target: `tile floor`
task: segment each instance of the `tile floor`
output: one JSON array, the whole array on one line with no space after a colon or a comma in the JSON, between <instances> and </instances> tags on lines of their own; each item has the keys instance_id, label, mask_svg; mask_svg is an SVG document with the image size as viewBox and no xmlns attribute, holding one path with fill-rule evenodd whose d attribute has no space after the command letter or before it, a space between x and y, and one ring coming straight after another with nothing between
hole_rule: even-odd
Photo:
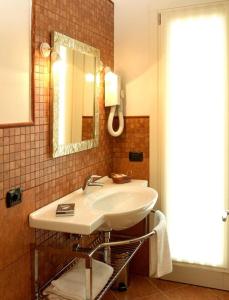
<instances>
[{"instance_id":1,"label":"tile floor","mask_svg":"<svg viewBox=\"0 0 229 300\"><path fill-rule=\"evenodd\" d=\"M229 300L229 292L226 292L213 289L205 288L184 284L170 282L168 281L152 279L146 277L138 276L134 276L131 278L131 282L127 292L119 292L109 291L103 300L166 300Z\"/></svg>"}]
</instances>

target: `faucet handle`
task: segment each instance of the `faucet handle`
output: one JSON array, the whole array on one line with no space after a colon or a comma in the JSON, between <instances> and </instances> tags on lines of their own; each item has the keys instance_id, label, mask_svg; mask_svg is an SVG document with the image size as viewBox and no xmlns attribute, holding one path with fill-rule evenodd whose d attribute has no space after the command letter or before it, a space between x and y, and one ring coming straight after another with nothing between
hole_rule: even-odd
<instances>
[{"instance_id":1,"label":"faucet handle","mask_svg":"<svg viewBox=\"0 0 229 300\"><path fill-rule=\"evenodd\" d=\"M91 179L91 182L93 182L103 177L99 175L92 175L88 177L90 178L88 179Z\"/></svg>"},{"instance_id":2,"label":"faucet handle","mask_svg":"<svg viewBox=\"0 0 229 300\"><path fill-rule=\"evenodd\" d=\"M87 186L103 186L103 183L97 182L95 181L97 180L101 178L102 178L102 176L96 175L92 175L90 176L89 176L85 179L84 184L82 188L84 190L85 190Z\"/></svg>"}]
</instances>

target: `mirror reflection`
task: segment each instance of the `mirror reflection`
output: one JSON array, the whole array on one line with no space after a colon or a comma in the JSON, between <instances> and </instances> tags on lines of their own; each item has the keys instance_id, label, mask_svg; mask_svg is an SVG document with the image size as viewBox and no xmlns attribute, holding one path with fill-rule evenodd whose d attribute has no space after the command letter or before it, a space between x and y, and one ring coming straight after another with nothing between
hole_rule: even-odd
<instances>
[{"instance_id":1,"label":"mirror reflection","mask_svg":"<svg viewBox=\"0 0 229 300\"><path fill-rule=\"evenodd\" d=\"M94 128L93 124L94 114L94 100L96 69L96 64L95 57L87 55L76 50L61 46L59 54L61 58L61 63L63 66L59 72L63 73L58 75L63 77L61 81L62 86L61 89L61 97L62 105L61 110L63 113L62 117L59 123L61 130L59 130L58 143L63 144L75 143L94 138Z\"/></svg>"},{"instance_id":2,"label":"mirror reflection","mask_svg":"<svg viewBox=\"0 0 229 300\"><path fill-rule=\"evenodd\" d=\"M54 157L72 153L95 147L98 145L98 104L99 82L99 67L100 61L99 54L99 50L78 41L65 36L54 31L54 36L52 66L52 80L54 96L53 107L53 155Z\"/></svg>"}]
</instances>

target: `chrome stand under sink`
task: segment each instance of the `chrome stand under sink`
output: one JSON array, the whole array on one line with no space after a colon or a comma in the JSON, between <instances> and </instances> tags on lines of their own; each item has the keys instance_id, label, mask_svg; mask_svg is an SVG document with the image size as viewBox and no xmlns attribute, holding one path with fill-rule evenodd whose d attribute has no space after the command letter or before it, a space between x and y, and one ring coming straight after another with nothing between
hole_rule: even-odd
<instances>
[{"instance_id":1,"label":"chrome stand under sink","mask_svg":"<svg viewBox=\"0 0 229 300\"><path fill-rule=\"evenodd\" d=\"M134 238L127 238L116 236L112 237L112 242L110 239L111 236L110 231L106 231L98 232L97 234L90 242L86 247L78 247L85 242L81 240L87 237L80 235L75 235L75 240L69 234L57 233L44 240L44 241L35 247L35 288L36 300L45 299L42 292L50 285L52 281L60 277L64 273L72 268L78 261L81 258L85 259L86 285L88 288L87 294L91 296L87 300L93 300L92 291L92 259L102 260L113 267L114 271L106 285L94 300L98 300L102 298L108 290L115 282L121 273L128 264L139 249L144 243L148 239L156 233L153 229L152 231L142 236ZM47 251L48 255L63 255L66 257L66 261L61 268L59 266L56 272L45 282L40 283L39 272L39 255L44 258L44 253L40 253L43 251Z\"/></svg>"}]
</instances>

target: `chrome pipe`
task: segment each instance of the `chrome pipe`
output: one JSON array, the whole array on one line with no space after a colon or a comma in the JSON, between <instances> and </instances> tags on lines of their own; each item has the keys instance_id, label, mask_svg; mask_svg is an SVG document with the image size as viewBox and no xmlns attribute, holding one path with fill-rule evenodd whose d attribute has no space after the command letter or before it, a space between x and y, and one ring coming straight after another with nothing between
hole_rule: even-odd
<instances>
[{"instance_id":1,"label":"chrome pipe","mask_svg":"<svg viewBox=\"0 0 229 300\"><path fill-rule=\"evenodd\" d=\"M156 232L154 229L153 231L145 235L140 237L127 240L123 241L111 242L103 243L99 245L88 254L90 257L94 255L94 253L100 249L105 247L118 246L126 245L135 243L139 242L143 242L147 239L156 234Z\"/></svg>"},{"instance_id":2,"label":"chrome pipe","mask_svg":"<svg viewBox=\"0 0 229 300\"><path fill-rule=\"evenodd\" d=\"M105 248L104 246L104 262L108 264L110 264L111 253L111 249L110 246L106 246ZM109 231L105 231L104 234L104 239L106 244L109 244L110 240L111 232Z\"/></svg>"},{"instance_id":3,"label":"chrome pipe","mask_svg":"<svg viewBox=\"0 0 229 300\"><path fill-rule=\"evenodd\" d=\"M38 250L39 249L35 248L34 255L34 283L35 295L35 299L38 300L39 300L39 255Z\"/></svg>"}]
</instances>

